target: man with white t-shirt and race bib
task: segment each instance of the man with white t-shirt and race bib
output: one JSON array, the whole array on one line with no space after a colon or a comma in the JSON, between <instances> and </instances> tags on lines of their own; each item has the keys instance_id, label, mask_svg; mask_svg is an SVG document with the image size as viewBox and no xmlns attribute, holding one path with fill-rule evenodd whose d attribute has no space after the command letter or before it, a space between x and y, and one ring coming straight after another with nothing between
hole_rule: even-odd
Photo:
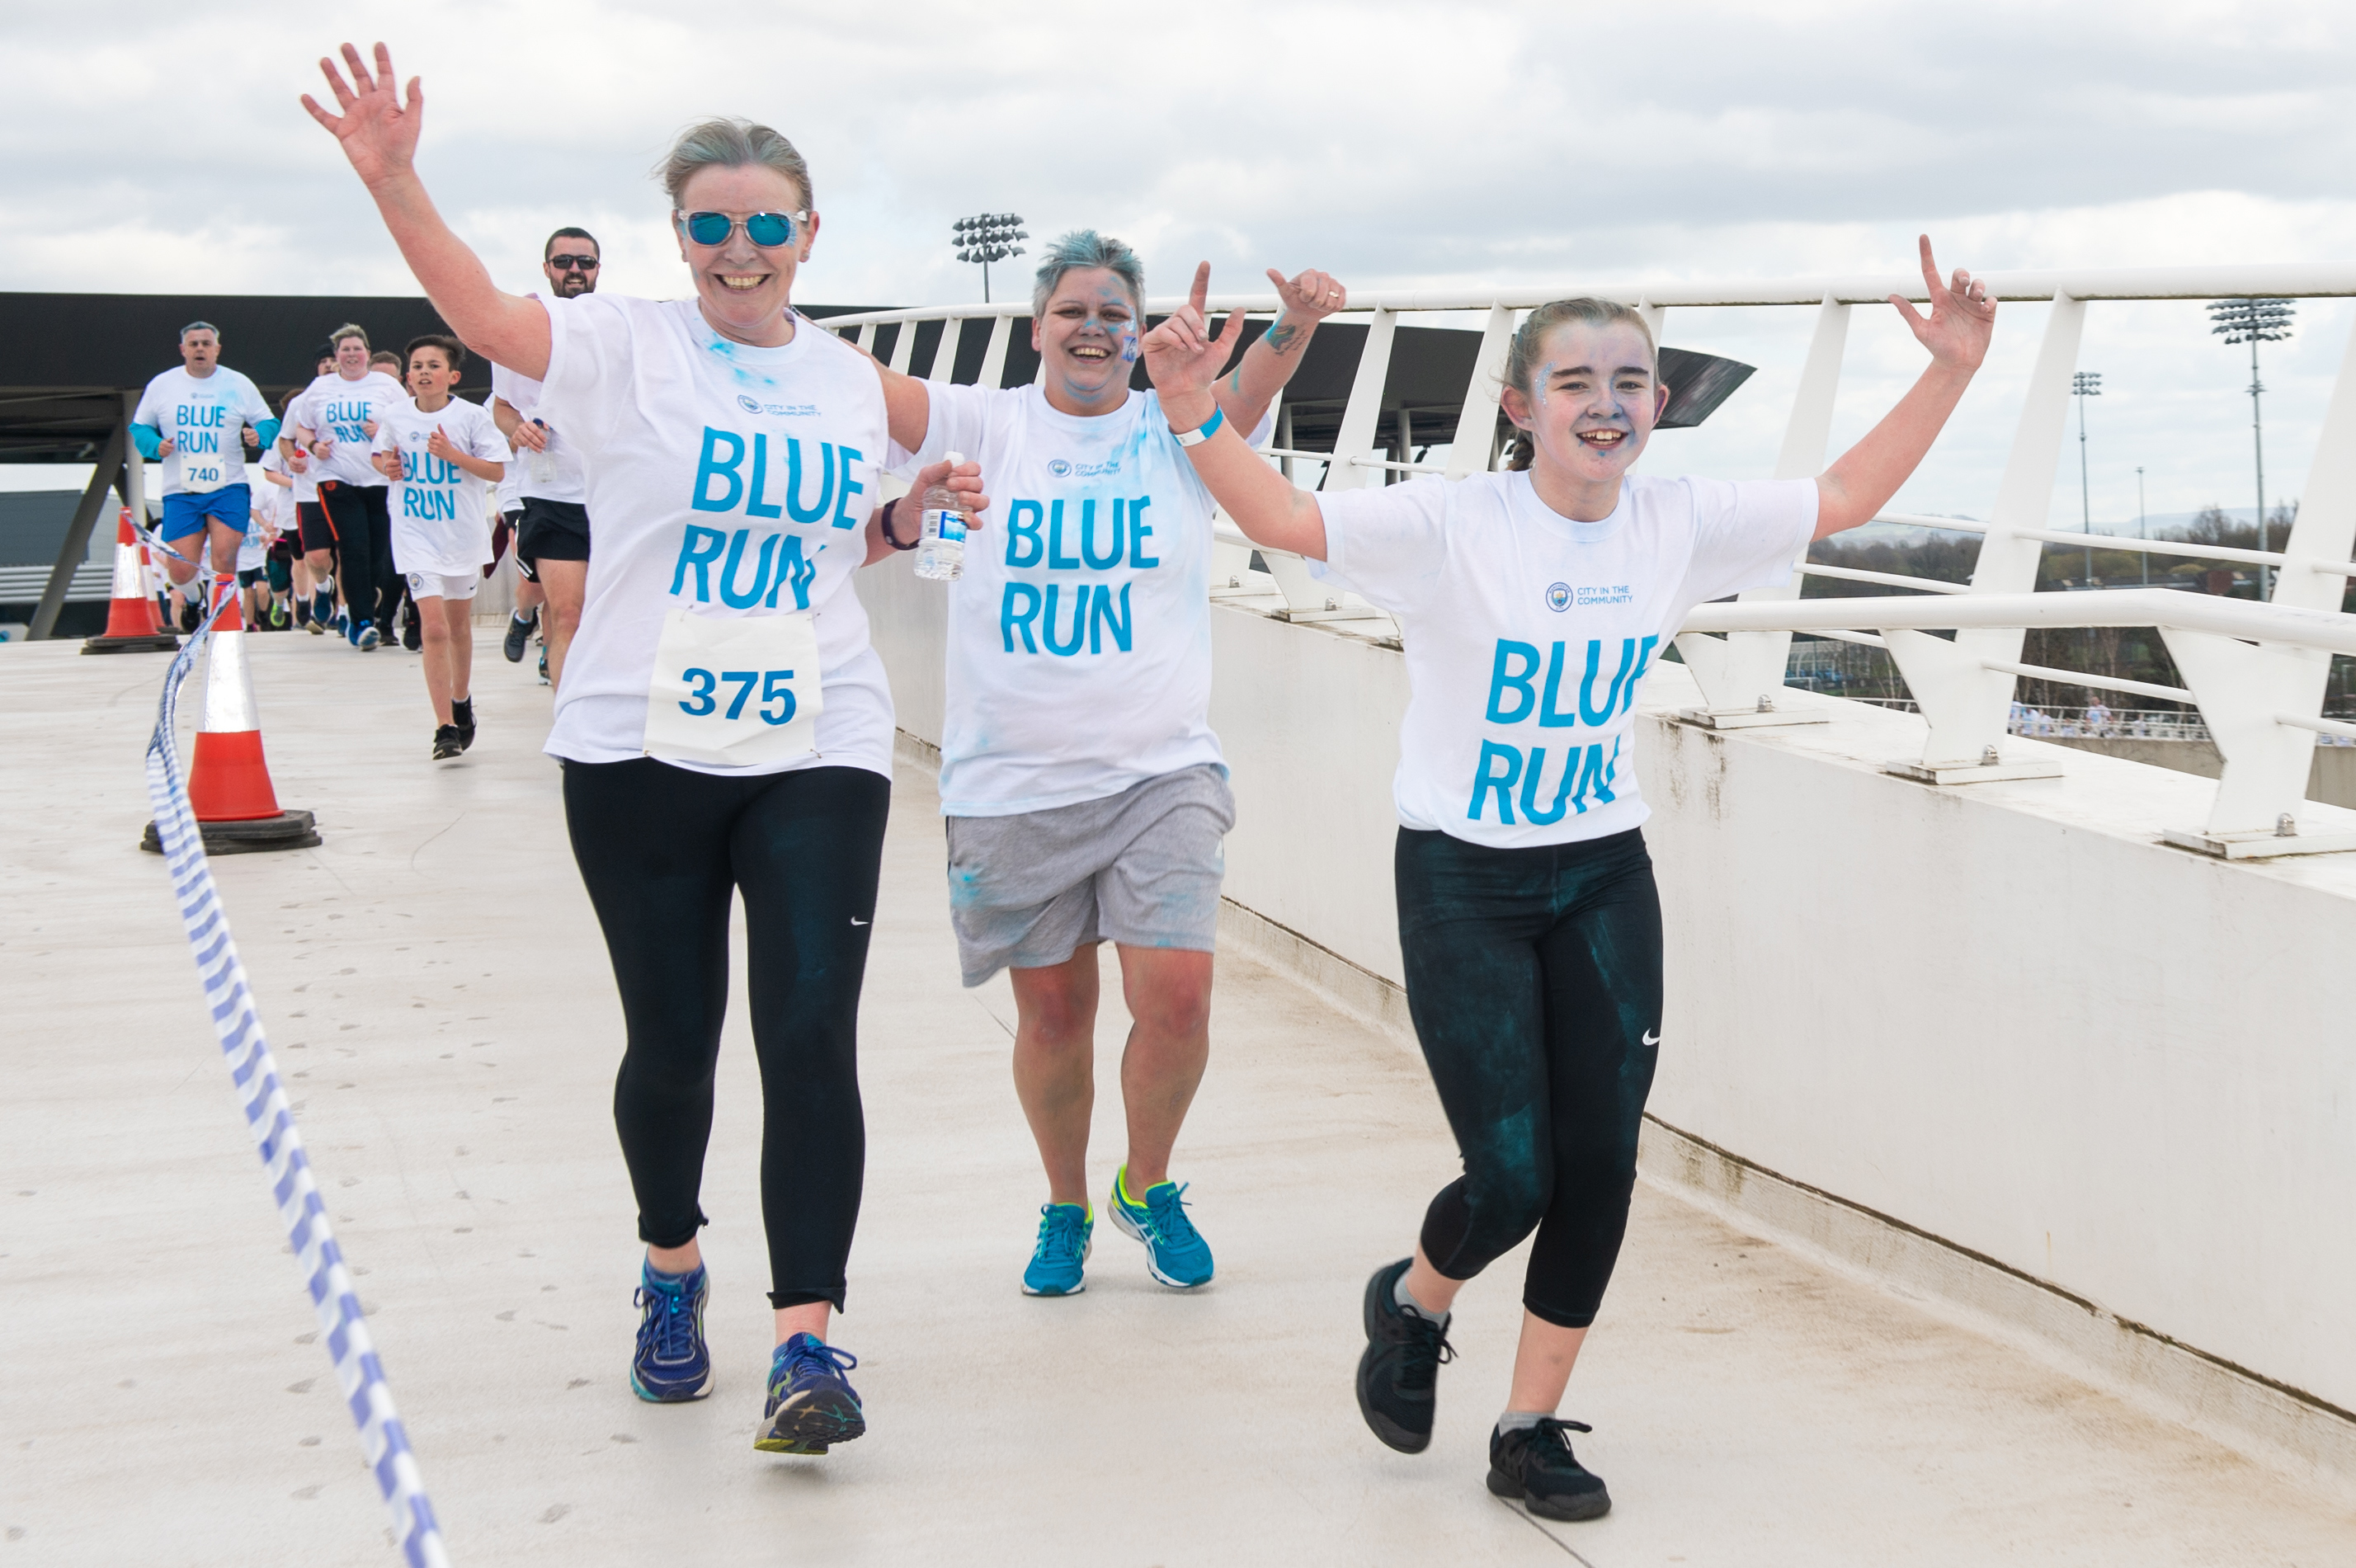
<instances>
[{"instance_id":1,"label":"man with white t-shirt and race bib","mask_svg":"<svg viewBox=\"0 0 2356 1568\"><path fill-rule=\"evenodd\" d=\"M540 382L550 425L584 443L588 504L600 518L599 556L546 750L562 761L567 829L608 950L628 1032L613 1106L645 1244L631 1387L649 1403L697 1401L712 1390L700 1197L727 993L731 905L744 898L752 1034L763 1085L762 1207L776 1336L756 1449L813 1455L865 1433L864 1407L846 1377L857 1361L823 1337L843 1297L863 1178L866 1134L857 1076L857 1013L878 889L895 730L888 684L851 576L887 554L877 475L924 437L926 392L794 313L789 292L819 231L807 163L774 129L719 119L683 132L660 171L691 296L667 302L600 295L539 301L504 293L436 212L413 167L422 99L402 100L386 48L369 64L348 44L342 71L322 61L339 114L303 102L338 140L432 303L471 350ZM942 463L918 477L956 490L961 510L986 507L977 476Z\"/></svg>"},{"instance_id":2,"label":"man with white t-shirt and race bib","mask_svg":"<svg viewBox=\"0 0 2356 1568\"><path fill-rule=\"evenodd\" d=\"M265 443L274 439L280 425L254 384L241 373L220 365L220 332L210 324L198 320L181 329L182 367L160 374L149 381L133 415L131 434L142 456L151 461L168 459L163 490L163 516L157 535L177 553L164 556L166 571L175 584L187 584L204 567L208 542L215 589L233 581L252 509L252 496L244 464L246 442ZM196 595L190 595L188 610L196 610Z\"/></svg>"},{"instance_id":3,"label":"man with white t-shirt and race bib","mask_svg":"<svg viewBox=\"0 0 2356 1568\"><path fill-rule=\"evenodd\" d=\"M513 448L521 472L519 487L524 509L514 544L522 575L540 590L544 675L560 688L566 652L580 627L592 542L580 446L540 418L541 383L502 365L493 368L491 413ZM585 229L569 227L557 229L544 243L543 272L554 299L573 299L594 292L601 264L598 242ZM520 659L523 643L511 623L503 650L511 663ZM523 622L524 600L519 596L515 623Z\"/></svg>"},{"instance_id":4,"label":"man with white t-shirt and race bib","mask_svg":"<svg viewBox=\"0 0 2356 1568\"><path fill-rule=\"evenodd\" d=\"M1082 229L1048 246L1034 285L1033 342L1043 357L1039 380L1020 389L934 385L921 464L953 452L978 455L983 480L999 499L966 549L963 576L950 587L941 795L948 830L951 907L966 987L1010 968L1018 1011L1012 1075L1047 1176L1048 1194L1022 1289L1055 1297L1082 1291L1094 1221L1086 1167L1092 1105L1099 943L1115 943L1132 1024L1120 1070L1129 1145L1108 1190L1108 1217L1144 1245L1150 1275L1175 1289L1208 1284L1215 1261L1168 1169L1173 1148L1207 1062L1209 1007L1226 833L1234 820L1226 769L1206 717L1213 669L1208 592L1213 505L1151 392L1130 389L1144 319L1142 268L1127 244ZM1320 272L1288 281L1273 272L1283 310L1217 387L1219 414L1257 444L1319 321L1344 304L1343 288Z\"/></svg>"}]
</instances>

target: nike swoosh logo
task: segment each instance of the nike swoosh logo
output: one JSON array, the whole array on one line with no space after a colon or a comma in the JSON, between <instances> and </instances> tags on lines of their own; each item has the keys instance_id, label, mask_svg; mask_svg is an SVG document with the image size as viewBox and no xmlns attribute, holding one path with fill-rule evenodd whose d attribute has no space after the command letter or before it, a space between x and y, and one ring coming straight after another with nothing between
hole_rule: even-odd
<instances>
[{"instance_id":1,"label":"nike swoosh logo","mask_svg":"<svg viewBox=\"0 0 2356 1568\"><path fill-rule=\"evenodd\" d=\"M870 924L868 921L862 920L857 917L851 917L851 923L855 926L866 926Z\"/></svg>"},{"instance_id":2,"label":"nike swoosh logo","mask_svg":"<svg viewBox=\"0 0 2356 1568\"><path fill-rule=\"evenodd\" d=\"M1655 1047L1659 1042L1660 1038L1657 1033L1647 1031L1643 1037L1642 1043L1647 1047Z\"/></svg>"}]
</instances>

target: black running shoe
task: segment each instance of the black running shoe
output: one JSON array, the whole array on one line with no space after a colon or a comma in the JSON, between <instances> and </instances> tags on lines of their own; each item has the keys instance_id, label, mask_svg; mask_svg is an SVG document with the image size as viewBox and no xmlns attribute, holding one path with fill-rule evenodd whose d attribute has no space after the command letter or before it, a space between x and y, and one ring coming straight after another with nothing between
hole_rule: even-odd
<instances>
[{"instance_id":1,"label":"black running shoe","mask_svg":"<svg viewBox=\"0 0 2356 1568\"><path fill-rule=\"evenodd\" d=\"M453 701L454 726L459 733L461 751L470 748L476 734L476 723L471 699Z\"/></svg>"},{"instance_id":2,"label":"black running shoe","mask_svg":"<svg viewBox=\"0 0 2356 1568\"><path fill-rule=\"evenodd\" d=\"M465 749L460 731L455 724L437 726L433 741L432 759L437 761L457 758Z\"/></svg>"},{"instance_id":3,"label":"black running shoe","mask_svg":"<svg viewBox=\"0 0 2356 1568\"><path fill-rule=\"evenodd\" d=\"M1586 1424L1548 1417L1529 1427L1510 1432L1492 1431L1487 1489L1502 1498L1521 1499L1531 1514L1552 1520L1572 1521L1600 1518L1610 1511L1611 1500L1604 1481L1580 1464L1573 1454L1567 1433L1592 1431Z\"/></svg>"},{"instance_id":4,"label":"black running shoe","mask_svg":"<svg viewBox=\"0 0 2356 1568\"><path fill-rule=\"evenodd\" d=\"M1356 1375L1357 1399L1365 1423L1384 1444L1400 1452L1418 1453L1428 1447L1434 1423L1436 1367L1456 1356L1445 1335L1444 1325L1398 1305L1395 1289L1413 1260L1404 1259L1376 1271L1366 1288L1364 1306L1365 1329L1368 1341Z\"/></svg>"},{"instance_id":5,"label":"black running shoe","mask_svg":"<svg viewBox=\"0 0 2356 1568\"><path fill-rule=\"evenodd\" d=\"M412 609L404 614L401 637L402 645L408 651L416 652L421 650L422 634L419 614Z\"/></svg>"},{"instance_id":6,"label":"black running shoe","mask_svg":"<svg viewBox=\"0 0 2356 1568\"><path fill-rule=\"evenodd\" d=\"M519 618L512 613L502 644L502 653L508 663L518 663L521 661L537 623L537 611L530 615Z\"/></svg>"},{"instance_id":7,"label":"black running shoe","mask_svg":"<svg viewBox=\"0 0 2356 1568\"><path fill-rule=\"evenodd\" d=\"M179 622L181 631L186 634L193 634L197 629L200 617L198 606L193 599L184 599Z\"/></svg>"}]
</instances>

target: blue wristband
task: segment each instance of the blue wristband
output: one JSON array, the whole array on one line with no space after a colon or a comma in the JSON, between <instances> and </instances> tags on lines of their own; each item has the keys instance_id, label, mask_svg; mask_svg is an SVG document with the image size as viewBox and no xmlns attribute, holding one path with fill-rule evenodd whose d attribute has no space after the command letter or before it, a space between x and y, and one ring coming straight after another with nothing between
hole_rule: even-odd
<instances>
[{"instance_id":1,"label":"blue wristband","mask_svg":"<svg viewBox=\"0 0 2356 1568\"><path fill-rule=\"evenodd\" d=\"M1223 424L1225 420L1224 410L1215 406L1215 411L1208 421L1194 431L1185 432L1173 432L1174 437L1183 447L1193 447L1208 441Z\"/></svg>"}]
</instances>

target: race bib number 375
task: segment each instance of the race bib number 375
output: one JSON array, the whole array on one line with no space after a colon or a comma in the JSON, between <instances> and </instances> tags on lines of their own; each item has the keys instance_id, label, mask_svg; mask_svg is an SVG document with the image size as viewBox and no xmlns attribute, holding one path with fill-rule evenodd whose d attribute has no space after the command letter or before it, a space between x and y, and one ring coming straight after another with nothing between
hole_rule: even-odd
<instances>
[{"instance_id":1,"label":"race bib number 375","mask_svg":"<svg viewBox=\"0 0 2356 1568\"><path fill-rule=\"evenodd\" d=\"M648 689L644 750L658 759L728 766L771 764L808 755L815 750L815 721L823 705L814 615L806 613L718 617L669 607Z\"/></svg>"}]
</instances>

